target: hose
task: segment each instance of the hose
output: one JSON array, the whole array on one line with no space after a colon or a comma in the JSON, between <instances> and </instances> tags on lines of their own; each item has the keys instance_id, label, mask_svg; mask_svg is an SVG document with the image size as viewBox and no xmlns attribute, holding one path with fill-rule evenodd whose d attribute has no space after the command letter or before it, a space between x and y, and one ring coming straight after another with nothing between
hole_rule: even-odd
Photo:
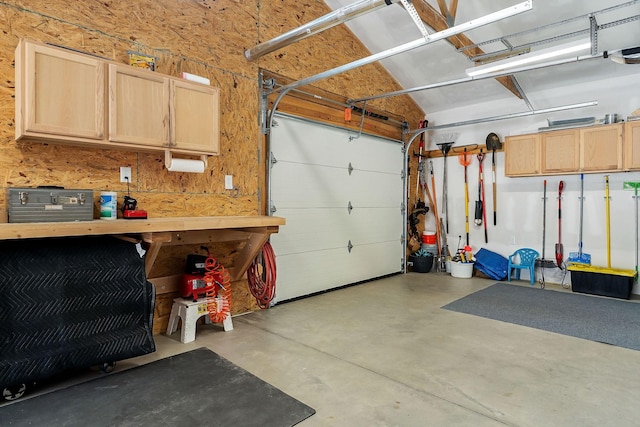
<instances>
[{"instance_id":1,"label":"hose","mask_svg":"<svg viewBox=\"0 0 640 427\"><path fill-rule=\"evenodd\" d=\"M257 304L261 309L265 309L269 308L271 302L275 296L276 284L276 264L275 255L272 247L268 241L263 246L261 252L253 261L249 267L247 274L249 285L249 290L256 300Z\"/></svg>"},{"instance_id":2,"label":"hose","mask_svg":"<svg viewBox=\"0 0 640 427\"><path fill-rule=\"evenodd\" d=\"M205 272L203 280L205 281L207 290L206 294L207 300L207 308L209 317L213 323L222 323L230 313L231 305L231 296L230 275L226 269L211 255L207 249L208 255L205 261Z\"/></svg>"}]
</instances>

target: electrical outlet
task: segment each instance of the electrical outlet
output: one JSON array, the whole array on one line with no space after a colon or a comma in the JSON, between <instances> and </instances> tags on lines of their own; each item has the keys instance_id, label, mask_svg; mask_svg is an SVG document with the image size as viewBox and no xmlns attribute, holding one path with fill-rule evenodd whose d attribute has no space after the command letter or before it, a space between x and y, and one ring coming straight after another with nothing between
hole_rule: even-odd
<instances>
[{"instance_id":1,"label":"electrical outlet","mask_svg":"<svg viewBox=\"0 0 640 427\"><path fill-rule=\"evenodd\" d=\"M120 167L120 182L131 182L132 180L132 175L131 177L132 172L131 167Z\"/></svg>"},{"instance_id":2,"label":"electrical outlet","mask_svg":"<svg viewBox=\"0 0 640 427\"><path fill-rule=\"evenodd\" d=\"M233 188L233 176L231 175L225 175L225 189L228 190L232 190Z\"/></svg>"}]
</instances>

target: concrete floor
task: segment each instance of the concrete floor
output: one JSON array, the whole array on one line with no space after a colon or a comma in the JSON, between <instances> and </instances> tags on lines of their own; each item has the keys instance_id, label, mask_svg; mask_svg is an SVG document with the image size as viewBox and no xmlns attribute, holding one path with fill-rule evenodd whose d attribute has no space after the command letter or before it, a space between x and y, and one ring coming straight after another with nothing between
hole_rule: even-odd
<instances>
[{"instance_id":1,"label":"concrete floor","mask_svg":"<svg viewBox=\"0 0 640 427\"><path fill-rule=\"evenodd\" d=\"M476 278L457 279L443 273L408 273L276 306L268 310L234 317L234 331L225 333L217 326L201 326L193 343L181 345L178 334L157 337L158 353L133 360L138 363L205 346L315 409L318 413L298 425L306 427L333 426L639 426L640 418L636 406L640 400L640 352L441 309L443 305L491 285L494 281ZM547 284L546 291L566 292L562 287ZM517 285L528 286L523 280Z\"/></svg>"},{"instance_id":2,"label":"concrete floor","mask_svg":"<svg viewBox=\"0 0 640 427\"><path fill-rule=\"evenodd\" d=\"M194 343L179 343L179 331L171 336L155 336L158 352L117 363L118 370L205 346L315 409L317 413L298 425L304 427L327 426L563 426L639 426L640 418L636 406L640 400L640 352L441 309L446 304L490 285L495 281L476 278L457 279L443 273L408 273L379 280L276 306L268 310L233 317L234 331L226 332L216 325L200 325ZM545 291L569 292L561 287L548 284ZM513 286L530 286L523 281Z\"/></svg>"}]
</instances>

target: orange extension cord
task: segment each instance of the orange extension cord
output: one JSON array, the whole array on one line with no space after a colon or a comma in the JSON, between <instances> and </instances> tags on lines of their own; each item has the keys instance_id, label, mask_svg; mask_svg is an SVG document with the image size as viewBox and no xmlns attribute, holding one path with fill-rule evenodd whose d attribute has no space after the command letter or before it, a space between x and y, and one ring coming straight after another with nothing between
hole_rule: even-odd
<instances>
[{"instance_id":1,"label":"orange extension cord","mask_svg":"<svg viewBox=\"0 0 640 427\"><path fill-rule=\"evenodd\" d=\"M207 301L207 306L209 317L213 323L221 323L226 319L230 312L231 302L231 293L230 276L227 270L212 256L209 254L205 261L205 271L204 280L208 290L206 293ZM222 303L219 308L218 302L221 298Z\"/></svg>"},{"instance_id":2,"label":"orange extension cord","mask_svg":"<svg viewBox=\"0 0 640 427\"><path fill-rule=\"evenodd\" d=\"M267 241L262 248L261 253L252 262L247 273L250 291L255 298L260 308L265 309L269 308L271 302L275 296L276 284L276 264L275 255L272 246Z\"/></svg>"}]
</instances>

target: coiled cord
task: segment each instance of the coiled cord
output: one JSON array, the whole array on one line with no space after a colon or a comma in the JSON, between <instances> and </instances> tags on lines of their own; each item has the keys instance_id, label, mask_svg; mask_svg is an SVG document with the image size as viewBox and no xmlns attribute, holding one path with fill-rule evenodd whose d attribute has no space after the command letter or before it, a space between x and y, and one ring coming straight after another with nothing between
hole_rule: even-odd
<instances>
[{"instance_id":1,"label":"coiled cord","mask_svg":"<svg viewBox=\"0 0 640 427\"><path fill-rule=\"evenodd\" d=\"M261 309L265 309L269 308L271 302L275 296L276 284L276 264L275 255L272 246L267 241L262 248L261 252L252 262L247 272L250 292L256 300L258 305Z\"/></svg>"},{"instance_id":2,"label":"coiled cord","mask_svg":"<svg viewBox=\"0 0 640 427\"><path fill-rule=\"evenodd\" d=\"M218 262L215 258L208 253L205 263L205 270L204 279L206 286L207 308L210 320L214 323L221 323L226 319L230 312L231 306L231 296L230 275L223 265Z\"/></svg>"}]
</instances>

